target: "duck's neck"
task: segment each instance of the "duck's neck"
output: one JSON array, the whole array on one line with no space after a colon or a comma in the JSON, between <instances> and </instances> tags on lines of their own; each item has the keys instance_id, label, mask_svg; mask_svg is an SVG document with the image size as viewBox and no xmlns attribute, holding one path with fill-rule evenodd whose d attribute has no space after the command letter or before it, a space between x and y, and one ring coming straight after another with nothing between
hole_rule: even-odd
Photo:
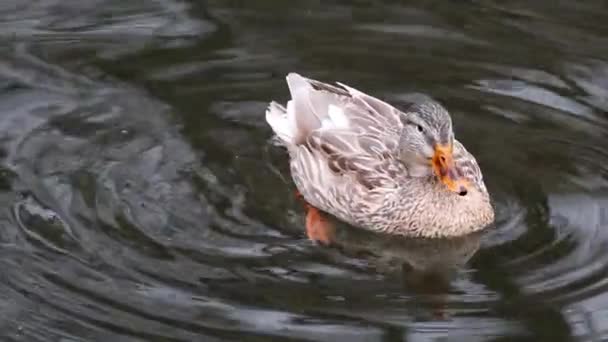
<instances>
[{"instance_id":1,"label":"duck's neck","mask_svg":"<svg viewBox=\"0 0 608 342\"><path fill-rule=\"evenodd\" d=\"M488 194L472 188L464 197L449 191L440 183L433 178L419 179L412 179L412 184L404 184L396 200L410 201L403 206L403 210L398 210L394 214L399 216L396 221L400 222L400 227L395 225L394 229L401 230L406 234L430 237L443 237L464 235L482 229L494 220L494 212Z\"/></svg>"}]
</instances>

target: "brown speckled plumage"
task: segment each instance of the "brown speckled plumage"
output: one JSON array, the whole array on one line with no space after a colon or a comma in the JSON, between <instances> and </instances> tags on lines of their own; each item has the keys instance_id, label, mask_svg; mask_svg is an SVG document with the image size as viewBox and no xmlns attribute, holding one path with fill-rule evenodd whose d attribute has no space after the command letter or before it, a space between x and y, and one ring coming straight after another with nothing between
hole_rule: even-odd
<instances>
[{"instance_id":1,"label":"brown speckled plumage","mask_svg":"<svg viewBox=\"0 0 608 342\"><path fill-rule=\"evenodd\" d=\"M441 237L458 236L480 230L493 221L494 213L479 167L474 157L454 138L450 116L441 105L433 101L412 105L402 112L382 101L343 84L335 86L304 78L293 73L286 76L292 97L286 108L275 102L271 103L266 114L266 119L277 135L279 141L289 152L292 177L300 193L311 205L353 225L378 232L416 237ZM429 153L426 142L452 143L454 164L460 175L471 184L466 195L462 196L446 188L426 165L421 156ZM416 133L415 127L425 133Z\"/></svg>"}]
</instances>

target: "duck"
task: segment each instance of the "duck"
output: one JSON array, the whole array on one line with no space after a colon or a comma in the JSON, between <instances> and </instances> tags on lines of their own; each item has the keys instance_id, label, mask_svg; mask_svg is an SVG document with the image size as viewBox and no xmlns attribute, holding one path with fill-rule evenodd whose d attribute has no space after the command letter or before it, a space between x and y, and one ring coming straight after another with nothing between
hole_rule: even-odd
<instances>
[{"instance_id":1,"label":"duck","mask_svg":"<svg viewBox=\"0 0 608 342\"><path fill-rule=\"evenodd\" d=\"M329 84L292 72L285 76L291 99L284 105L272 100L266 110L265 119L274 133L273 142L287 150L291 177L300 196L311 206L355 227L378 233L410 237L433 238L445 238L461 236L482 230L494 221L495 211L480 168L475 158L455 137L450 114L440 103L430 98L423 101L412 101L399 109L379 99L340 82Z\"/></svg>"}]
</instances>

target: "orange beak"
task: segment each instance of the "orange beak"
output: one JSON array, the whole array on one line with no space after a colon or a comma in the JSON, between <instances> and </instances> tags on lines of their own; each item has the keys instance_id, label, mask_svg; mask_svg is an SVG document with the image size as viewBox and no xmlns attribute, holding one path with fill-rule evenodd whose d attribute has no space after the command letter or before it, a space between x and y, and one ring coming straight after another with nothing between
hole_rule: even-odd
<instances>
[{"instance_id":1,"label":"orange beak","mask_svg":"<svg viewBox=\"0 0 608 342\"><path fill-rule=\"evenodd\" d=\"M434 155L432 161L433 170L442 183L446 185L449 190L463 195L467 193L468 184L466 180L456 172L453 159L452 149L452 145L435 145Z\"/></svg>"}]
</instances>

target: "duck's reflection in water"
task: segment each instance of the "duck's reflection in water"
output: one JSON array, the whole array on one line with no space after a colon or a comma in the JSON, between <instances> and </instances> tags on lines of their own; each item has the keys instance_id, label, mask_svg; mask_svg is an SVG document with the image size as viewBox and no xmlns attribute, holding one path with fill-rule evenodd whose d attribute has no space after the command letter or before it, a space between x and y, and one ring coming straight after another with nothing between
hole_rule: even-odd
<instances>
[{"instance_id":1,"label":"duck's reflection in water","mask_svg":"<svg viewBox=\"0 0 608 342\"><path fill-rule=\"evenodd\" d=\"M378 272L391 277L397 276L401 279L405 292L418 295L416 297L431 305L434 315L438 317L444 317L443 309L447 296L453 293L451 284L458 271L465 265L478 250L483 231L459 237L447 239L409 238L375 233L351 227L342 223L330 215L304 203L304 207L306 211L306 232L309 239L322 245L340 250L344 254L365 259L369 266Z\"/></svg>"}]
</instances>

